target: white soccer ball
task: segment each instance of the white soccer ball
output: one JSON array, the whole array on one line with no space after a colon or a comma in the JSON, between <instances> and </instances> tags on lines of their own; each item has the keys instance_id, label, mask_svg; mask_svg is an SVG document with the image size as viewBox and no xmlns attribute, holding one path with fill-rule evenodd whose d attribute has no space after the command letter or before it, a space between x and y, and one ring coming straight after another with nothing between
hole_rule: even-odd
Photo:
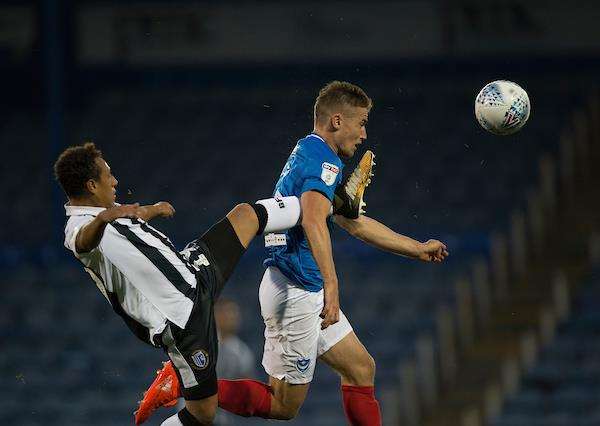
<instances>
[{"instance_id":1,"label":"white soccer ball","mask_svg":"<svg viewBox=\"0 0 600 426\"><path fill-rule=\"evenodd\" d=\"M529 118L530 112L530 103L528 95L526 91L514 82L503 80L498 80L485 85L477 96L475 102L475 114L478 121L485 130L497 135L507 135L515 133L523 127Z\"/></svg>"}]
</instances>

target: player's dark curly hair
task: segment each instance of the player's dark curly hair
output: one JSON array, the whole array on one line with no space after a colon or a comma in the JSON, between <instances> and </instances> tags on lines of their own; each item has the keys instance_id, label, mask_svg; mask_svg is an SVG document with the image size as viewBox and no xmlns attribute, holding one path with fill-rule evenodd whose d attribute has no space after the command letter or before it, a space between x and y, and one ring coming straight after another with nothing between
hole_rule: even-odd
<instances>
[{"instance_id":1,"label":"player's dark curly hair","mask_svg":"<svg viewBox=\"0 0 600 426\"><path fill-rule=\"evenodd\" d=\"M100 176L100 170L95 160L102 157L102 153L92 142L88 142L82 145L70 147L63 151L54 165L54 175L69 198L78 198L87 195L86 182L91 179L98 180Z\"/></svg>"},{"instance_id":2,"label":"player's dark curly hair","mask_svg":"<svg viewBox=\"0 0 600 426\"><path fill-rule=\"evenodd\" d=\"M338 81L332 81L321 89L314 105L314 116L317 121L335 112L333 109L346 106L361 107L370 109L373 104L372 100L366 94L363 89L358 86L348 82Z\"/></svg>"}]
</instances>

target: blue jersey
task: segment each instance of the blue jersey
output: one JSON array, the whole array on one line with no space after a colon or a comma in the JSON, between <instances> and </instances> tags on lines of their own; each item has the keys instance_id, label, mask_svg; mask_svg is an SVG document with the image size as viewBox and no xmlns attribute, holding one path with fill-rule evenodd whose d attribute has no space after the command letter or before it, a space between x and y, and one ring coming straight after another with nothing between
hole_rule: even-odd
<instances>
[{"instance_id":1,"label":"blue jersey","mask_svg":"<svg viewBox=\"0 0 600 426\"><path fill-rule=\"evenodd\" d=\"M336 154L325 142L322 138L314 134L310 134L298 142L288 159L275 186L274 196L296 196L300 198L303 193L309 191L318 191L333 202L334 193L341 180L343 164ZM307 240L302 227L299 225L288 230L285 234L273 235L268 235L265 240L268 257L264 262L264 266L276 266L286 277L302 286L307 290L315 292L320 291L323 287L323 281L322 276L310 250ZM332 221L328 218L328 225L331 231Z\"/></svg>"}]
</instances>

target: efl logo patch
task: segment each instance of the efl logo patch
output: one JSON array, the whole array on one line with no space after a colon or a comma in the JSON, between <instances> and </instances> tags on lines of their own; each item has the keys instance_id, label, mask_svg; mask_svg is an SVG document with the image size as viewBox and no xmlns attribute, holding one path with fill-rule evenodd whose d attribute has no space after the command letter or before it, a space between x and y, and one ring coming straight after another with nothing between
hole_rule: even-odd
<instances>
[{"instance_id":1,"label":"efl logo patch","mask_svg":"<svg viewBox=\"0 0 600 426\"><path fill-rule=\"evenodd\" d=\"M301 358L296 361L296 367L299 372L303 373L307 371L310 365L310 360L311 359Z\"/></svg>"},{"instance_id":2,"label":"efl logo patch","mask_svg":"<svg viewBox=\"0 0 600 426\"><path fill-rule=\"evenodd\" d=\"M209 362L209 356L207 352L203 350L198 350L192 354L191 358L195 366L196 367L201 370L205 369L208 366Z\"/></svg>"},{"instance_id":3,"label":"efl logo patch","mask_svg":"<svg viewBox=\"0 0 600 426\"><path fill-rule=\"evenodd\" d=\"M324 162L322 165L321 180L328 186L332 186L335 182L340 170L338 167L330 163Z\"/></svg>"}]
</instances>

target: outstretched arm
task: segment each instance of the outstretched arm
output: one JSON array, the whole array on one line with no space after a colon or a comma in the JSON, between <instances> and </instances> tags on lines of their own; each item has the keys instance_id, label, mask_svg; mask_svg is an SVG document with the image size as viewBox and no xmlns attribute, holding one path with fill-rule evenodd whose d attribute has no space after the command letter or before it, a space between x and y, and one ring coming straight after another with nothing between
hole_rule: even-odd
<instances>
[{"instance_id":1,"label":"outstretched arm","mask_svg":"<svg viewBox=\"0 0 600 426\"><path fill-rule=\"evenodd\" d=\"M89 252L96 248L100 242L107 224L119 218L139 218L145 221L148 221L158 216L168 217L172 217L175 211L170 203L162 201L153 205L148 205L140 207L138 203L126 205L118 205L107 209L98 214L96 218L81 228L77 235L75 245L77 253Z\"/></svg>"},{"instance_id":2,"label":"outstretched arm","mask_svg":"<svg viewBox=\"0 0 600 426\"><path fill-rule=\"evenodd\" d=\"M333 259L331 239L328 227L326 221L331 208L331 201L319 192L315 191L308 191L303 193L301 197L302 217L302 224L309 246L323 278L324 292L324 307L320 316L323 320L321 327L324 328L339 321L339 304L338 281Z\"/></svg>"},{"instance_id":3,"label":"outstretched arm","mask_svg":"<svg viewBox=\"0 0 600 426\"><path fill-rule=\"evenodd\" d=\"M175 210L171 204L165 201L161 201L152 205L147 205L139 207L138 212L138 217L142 219L147 222L159 216L164 217L171 217L175 214Z\"/></svg>"},{"instance_id":4,"label":"outstretched arm","mask_svg":"<svg viewBox=\"0 0 600 426\"><path fill-rule=\"evenodd\" d=\"M102 238L107 224L119 218L140 218L140 207L138 203L127 205L120 205L109 208L99 213L95 218L80 229L75 240L75 248L78 253L90 252L98 246Z\"/></svg>"},{"instance_id":5,"label":"outstretched arm","mask_svg":"<svg viewBox=\"0 0 600 426\"><path fill-rule=\"evenodd\" d=\"M424 261L442 262L448 255L447 247L441 242L436 240L432 240L422 243L411 238L397 233L378 221L369 217L362 215L355 219L350 219L337 215L334 218L335 222L353 236L381 250L390 252L394 254Z\"/></svg>"}]
</instances>

